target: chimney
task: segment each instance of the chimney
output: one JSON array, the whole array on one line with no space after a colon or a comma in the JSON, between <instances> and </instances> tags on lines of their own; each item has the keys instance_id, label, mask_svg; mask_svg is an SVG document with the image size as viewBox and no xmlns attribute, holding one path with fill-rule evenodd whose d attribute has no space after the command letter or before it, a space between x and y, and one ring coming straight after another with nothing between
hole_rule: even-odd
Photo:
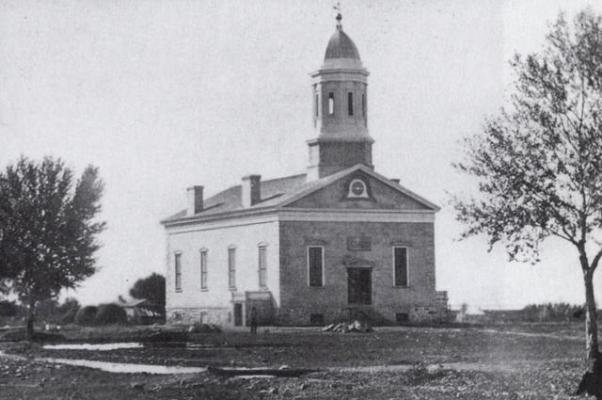
<instances>
[{"instance_id":1,"label":"chimney","mask_svg":"<svg viewBox=\"0 0 602 400\"><path fill-rule=\"evenodd\" d=\"M242 178L241 190L242 202L242 206L246 208L250 207L258 203L261 199L261 192L260 185L261 175L249 175Z\"/></svg>"},{"instance_id":2,"label":"chimney","mask_svg":"<svg viewBox=\"0 0 602 400\"><path fill-rule=\"evenodd\" d=\"M195 186L187 188L187 215L192 216L202 211L203 209L203 186Z\"/></svg>"},{"instance_id":3,"label":"chimney","mask_svg":"<svg viewBox=\"0 0 602 400\"><path fill-rule=\"evenodd\" d=\"M398 178L391 178L390 181L398 185L400 184L400 179Z\"/></svg>"}]
</instances>

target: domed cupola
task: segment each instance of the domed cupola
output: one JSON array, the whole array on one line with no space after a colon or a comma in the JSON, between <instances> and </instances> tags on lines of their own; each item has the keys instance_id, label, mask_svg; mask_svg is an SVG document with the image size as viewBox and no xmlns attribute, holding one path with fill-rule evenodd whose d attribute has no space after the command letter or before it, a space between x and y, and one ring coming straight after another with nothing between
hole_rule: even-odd
<instances>
[{"instance_id":1,"label":"domed cupola","mask_svg":"<svg viewBox=\"0 0 602 400\"><path fill-rule=\"evenodd\" d=\"M308 141L310 161L308 179L317 179L358 164L363 164L372 168L372 146L373 140L369 135L367 125L367 81L368 71L363 67L358 50L351 38L344 32L341 24L342 16L338 13L336 30L329 40L325 53L324 62L320 69L311 74L313 86L313 120L317 138Z\"/></svg>"},{"instance_id":2,"label":"domed cupola","mask_svg":"<svg viewBox=\"0 0 602 400\"><path fill-rule=\"evenodd\" d=\"M331 36L326 49L324 60L327 61L331 59L338 59L343 58L361 60L356 46L346 33L343 31L342 26L338 25L335 33Z\"/></svg>"},{"instance_id":3,"label":"domed cupola","mask_svg":"<svg viewBox=\"0 0 602 400\"><path fill-rule=\"evenodd\" d=\"M360 56L356 46L349 36L344 32L340 21L342 18L339 13L336 20L338 21L336 30L329 40L325 53L323 69L326 68L341 68L345 67L354 68L362 68Z\"/></svg>"}]
</instances>

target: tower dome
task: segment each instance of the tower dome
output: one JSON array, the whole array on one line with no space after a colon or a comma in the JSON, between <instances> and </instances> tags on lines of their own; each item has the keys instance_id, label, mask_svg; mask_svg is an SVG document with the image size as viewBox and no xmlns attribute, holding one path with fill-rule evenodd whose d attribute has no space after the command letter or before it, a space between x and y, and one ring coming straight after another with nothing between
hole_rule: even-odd
<instances>
[{"instance_id":1,"label":"tower dome","mask_svg":"<svg viewBox=\"0 0 602 400\"><path fill-rule=\"evenodd\" d=\"M330 59L335 59L344 58L360 60L359 53L354 43L348 35L343 31L341 26L338 26L337 29L330 39L327 46L324 59L325 62Z\"/></svg>"},{"instance_id":2,"label":"tower dome","mask_svg":"<svg viewBox=\"0 0 602 400\"><path fill-rule=\"evenodd\" d=\"M337 16L337 26L327 45L324 58L324 63L321 69L352 68L363 68L362 65L358 49L352 40L343 30L341 22L342 18L340 12Z\"/></svg>"}]
</instances>

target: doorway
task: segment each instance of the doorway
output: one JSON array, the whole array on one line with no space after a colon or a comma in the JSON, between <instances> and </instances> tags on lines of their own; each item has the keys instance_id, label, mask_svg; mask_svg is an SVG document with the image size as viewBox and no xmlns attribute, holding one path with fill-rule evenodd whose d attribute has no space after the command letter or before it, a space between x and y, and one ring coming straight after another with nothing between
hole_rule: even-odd
<instances>
[{"instance_id":1,"label":"doorway","mask_svg":"<svg viewBox=\"0 0 602 400\"><path fill-rule=\"evenodd\" d=\"M242 303L235 303L234 306L234 325L237 326L242 326L243 324L243 307Z\"/></svg>"},{"instance_id":2,"label":"doorway","mask_svg":"<svg viewBox=\"0 0 602 400\"><path fill-rule=\"evenodd\" d=\"M348 282L348 304L368 305L371 304L372 295L371 269L369 268L347 268Z\"/></svg>"}]
</instances>

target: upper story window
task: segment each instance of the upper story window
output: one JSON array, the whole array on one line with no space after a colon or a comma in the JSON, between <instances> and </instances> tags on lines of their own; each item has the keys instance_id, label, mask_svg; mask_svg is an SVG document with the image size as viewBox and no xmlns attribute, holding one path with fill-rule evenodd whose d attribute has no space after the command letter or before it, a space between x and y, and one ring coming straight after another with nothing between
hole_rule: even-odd
<instances>
[{"instance_id":1,"label":"upper story window","mask_svg":"<svg viewBox=\"0 0 602 400\"><path fill-rule=\"evenodd\" d=\"M362 95L362 114L365 119L366 116L366 96L364 92Z\"/></svg>"},{"instance_id":2,"label":"upper story window","mask_svg":"<svg viewBox=\"0 0 602 400\"><path fill-rule=\"evenodd\" d=\"M394 281L395 287L409 287L409 276L408 253L408 249L405 247L393 247Z\"/></svg>"},{"instance_id":3,"label":"upper story window","mask_svg":"<svg viewBox=\"0 0 602 400\"><path fill-rule=\"evenodd\" d=\"M201 289L207 289L208 287L207 279L208 275L208 264L207 266L208 258L208 253L206 249L202 249L200 252L200 279Z\"/></svg>"},{"instance_id":4,"label":"upper story window","mask_svg":"<svg viewBox=\"0 0 602 400\"><path fill-rule=\"evenodd\" d=\"M319 97L318 93L315 94L314 105L314 112L316 119L319 115Z\"/></svg>"},{"instance_id":5,"label":"upper story window","mask_svg":"<svg viewBox=\"0 0 602 400\"><path fill-rule=\"evenodd\" d=\"M324 284L323 255L323 247L319 246L308 246L307 256L308 272L309 277L308 281L310 287L322 287Z\"/></svg>"},{"instance_id":6,"label":"upper story window","mask_svg":"<svg viewBox=\"0 0 602 400\"><path fill-rule=\"evenodd\" d=\"M259 288L263 288L267 287L267 245L261 244L258 248L258 270Z\"/></svg>"},{"instance_id":7,"label":"upper story window","mask_svg":"<svg viewBox=\"0 0 602 400\"><path fill-rule=\"evenodd\" d=\"M328 114L330 115L334 115L334 93L332 92L329 93L328 102Z\"/></svg>"},{"instance_id":8,"label":"upper story window","mask_svg":"<svg viewBox=\"0 0 602 400\"><path fill-rule=\"evenodd\" d=\"M354 115L353 98L353 94L352 92L348 92L348 114L349 116L353 116Z\"/></svg>"},{"instance_id":9,"label":"upper story window","mask_svg":"<svg viewBox=\"0 0 602 400\"><path fill-rule=\"evenodd\" d=\"M174 258L175 280L175 290L177 291L181 291L182 289L182 274L181 257L181 253L175 253Z\"/></svg>"},{"instance_id":10,"label":"upper story window","mask_svg":"<svg viewBox=\"0 0 602 400\"><path fill-rule=\"evenodd\" d=\"M228 285L230 289L235 289L236 287L236 247L229 247L228 250Z\"/></svg>"}]
</instances>

